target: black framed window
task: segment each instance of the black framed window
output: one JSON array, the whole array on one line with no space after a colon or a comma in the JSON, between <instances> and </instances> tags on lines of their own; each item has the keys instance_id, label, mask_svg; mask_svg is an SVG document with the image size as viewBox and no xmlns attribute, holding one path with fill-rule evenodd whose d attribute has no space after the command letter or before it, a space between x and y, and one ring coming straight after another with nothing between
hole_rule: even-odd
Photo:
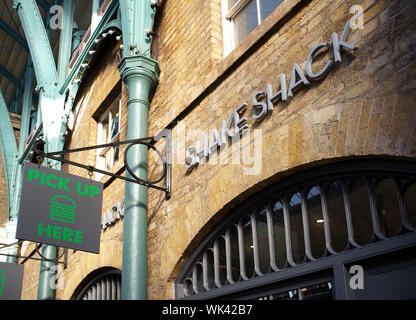
<instances>
[{"instance_id":1,"label":"black framed window","mask_svg":"<svg viewBox=\"0 0 416 320\"><path fill-rule=\"evenodd\" d=\"M93 272L84 279L75 291L72 298L74 300L121 300L121 271L117 269L111 268L103 268L97 270Z\"/></svg>"},{"instance_id":2,"label":"black framed window","mask_svg":"<svg viewBox=\"0 0 416 320\"><path fill-rule=\"evenodd\" d=\"M343 263L348 255L349 262L356 252L362 258L370 252L382 252L384 244L389 243L389 252L400 239L410 239L401 236L408 235L414 238L416 229L416 166L414 162L380 160L354 160L326 165L298 173L269 187L243 203L226 217L204 240L185 264L176 281L176 298L205 298L226 296L233 298L229 294L245 288L253 288L262 278L277 279L288 272L293 277L302 275L302 269L312 270L319 260L327 266ZM333 280L320 280L305 287L296 287L263 296L264 299L297 298L302 297L303 292L311 293L310 297L328 298L334 286ZM372 250L358 250L371 246ZM317 295L311 294L316 290Z\"/></svg>"}]
</instances>

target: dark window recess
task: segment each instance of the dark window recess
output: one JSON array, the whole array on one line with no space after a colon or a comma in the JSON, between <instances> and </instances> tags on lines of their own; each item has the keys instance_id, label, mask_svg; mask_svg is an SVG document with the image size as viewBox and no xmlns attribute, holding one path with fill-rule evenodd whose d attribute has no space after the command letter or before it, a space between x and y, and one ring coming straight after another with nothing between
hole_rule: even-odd
<instances>
[{"instance_id":1,"label":"dark window recess","mask_svg":"<svg viewBox=\"0 0 416 320\"><path fill-rule=\"evenodd\" d=\"M290 290L285 290L277 293L271 294L257 298L255 300L333 300L333 286L331 281L328 281L307 286L303 287L297 287Z\"/></svg>"},{"instance_id":2,"label":"dark window recess","mask_svg":"<svg viewBox=\"0 0 416 320\"><path fill-rule=\"evenodd\" d=\"M76 296L74 300L121 300L121 272L118 270L111 270L100 273L83 286L83 287Z\"/></svg>"},{"instance_id":3,"label":"dark window recess","mask_svg":"<svg viewBox=\"0 0 416 320\"><path fill-rule=\"evenodd\" d=\"M403 235L414 233L416 225L416 166L413 162L367 160L369 161L351 161L323 166L299 173L267 188L238 207L221 223L212 231L191 256L179 275L175 286L177 298L187 297L215 290L221 290L239 283L307 264L325 258L330 258L364 247L389 241ZM328 299L332 297L332 281L320 282L318 279L316 284L262 296L261 299Z\"/></svg>"},{"instance_id":4,"label":"dark window recess","mask_svg":"<svg viewBox=\"0 0 416 320\"><path fill-rule=\"evenodd\" d=\"M416 228L416 182L414 181L410 183L409 184L404 194L405 207L408 221L412 228Z\"/></svg>"}]
</instances>

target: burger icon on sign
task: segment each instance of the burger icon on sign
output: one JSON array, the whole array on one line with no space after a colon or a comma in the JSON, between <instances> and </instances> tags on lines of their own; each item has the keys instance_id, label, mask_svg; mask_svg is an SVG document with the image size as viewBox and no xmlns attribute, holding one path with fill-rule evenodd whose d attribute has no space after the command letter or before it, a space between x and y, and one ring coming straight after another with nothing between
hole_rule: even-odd
<instances>
[{"instance_id":1,"label":"burger icon on sign","mask_svg":"<svg viewBox=\"0 0 416 320\"><path fill-rule=\"evenodd\" d=\"M75 211L76 205L74 201L70 198L65 196L55 196L51 199L50 212L49 217L54 220L69 223L75 223Z\"/></svg>"}]
</instances>

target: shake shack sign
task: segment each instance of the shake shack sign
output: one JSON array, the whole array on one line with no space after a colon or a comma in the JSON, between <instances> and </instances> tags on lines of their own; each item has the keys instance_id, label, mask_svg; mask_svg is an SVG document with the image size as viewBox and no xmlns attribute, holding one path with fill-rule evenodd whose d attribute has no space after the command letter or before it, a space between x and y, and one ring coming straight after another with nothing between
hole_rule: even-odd
<instances>
[{"instance_id":1,"label":"shake shack sign","mask_svg":"<svg viewBox=\"0 0 416 320\"><path fill-rule=\"evenodd\" d=\"M341 55L343 50L357 50L355 46L347 42L348 35L350 31L350 19L346 24L340 38L336 32L332 32L332 43L325 42L321 42L311 49L307 57L304 70L296 63L293 65L289 83L287 83L286 75L282 73L278 76L280 83L280 89L273 89L271 85L267 83L266 90L254 93L251 100L252 109L252 118L257 121L263 119L267 114L271 113L276 105L281 101L286 101L294 97L299 90L309 86L311 81L318 81L324 78L336 63L342 63ZM228 140L243 133L243 131L249 128L247 118L242 116L248 107L250 103L244 102L234 110L229 116L227 120L222 120L220 129L213 128L209 130L209 134L205 134L202 142L198 141L193 145L189 146L186 151L186 166L189 171L201 163L201 159L207 159L212 154L222 147L227 144ZM322 50L327 50L332 51L332 59L329 59L323 67L319 69L314 66L314 62Z\"/></svg>"},{"instance_id":2,"label":"shake shack sign","mask_svg":"<svg viewBox=\"0 0 416 320\"><path fill-rule=\"evenodd\" d=\"M102 200L103 184L71 174L26 162L24 166L24 173L20 207L16 235L18 239L26 240L95 253L99 253Z\"/></svg>"}]
</instances>

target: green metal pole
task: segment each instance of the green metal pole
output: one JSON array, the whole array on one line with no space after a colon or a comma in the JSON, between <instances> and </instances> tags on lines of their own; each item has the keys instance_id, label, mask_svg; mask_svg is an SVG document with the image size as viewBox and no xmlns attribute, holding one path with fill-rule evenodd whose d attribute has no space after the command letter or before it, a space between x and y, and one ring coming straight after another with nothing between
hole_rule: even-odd
<instances>
[{"instance_id":1,"label":"green metal pole","mask_svg":"<svg viewBox=\"0 0 416 320\"><path fill-rule=\"evenodd\" d=\"M23 153L25 144L28 134L30 115L30 110L32 103L32 86L34 73L31 64L31 59L29 56L25 73L25 86L24 91L22 113L18 152L19 158ZM15 238L16 231L16 226L20 201L22 181L22 166L17 162L15 169L16 170L15 177L15 186L14 193L11 197L12 205L10 215L11 220L7 223L7 227L10 239ZM16 263L16 257L18 250L18 245L14 245L9 248L8 253L7 262L12 263Z\"/></svg>"},{"instance_id":2,"label":"green metal pole","mask_svg":"<svg viewBox=\"0 0 416 320\"><path fill-rule=\"evenodd\" d=\"M91 32L92 34L98 25L99 21L99 14L98 16L100 5L100 1L98 0L93 0L92 7L91 27Z\"/></svg>"},{"instance_id":3,"label":"green metal pole","mask_svg":"<svg viewBox=\"0 0 416 320\"><path fill-rule=\"evenodd\" d=\"M58 70L59 84L61 85L65 82L66 74L66 70L70 59L72 46L73 24L74 8L75 2L71 0L63 0L63 15L64 13L63 22L63 29L61 30L59 51L58 64Z\"/></svg>"},{"instance_id":4,"label":"green metal pole","mask_svg":"<svg viewBox=\"0 0 416 320\"><path fill-rule=\"evenodd\" d=\"M56 262L41 260L40 265L37 300L51 300L55 298L55 287L53 282L54 280L54 272L53 267L56 266ZM57 247L50 245L42 244L42 248L41 253L42 257L51 260L56 260L57 256ZM47 167L53 167L57 170L61 170L61 163L56 161L47 161L46 163Z\"/></svg>"},{"instance_id":5,"label":"green metal pole","mask_svg":"<svg viewBox=\"0 0 416 320\"><path fill-rule=\"evenodd\" d=\"M37 300L49 300L54 299L55 295L55 289L51 282L53 279L53 274L51 271L51 267L55 266L55 262L41 261L40 266L38 289ZM48 259L54 260L57 256L57 249L55 246L47 245L42 245L42 256Z\"/></svg>"},{"instance_id":6,"label":"green metal pole","mask_svg":"<svg viewBox=\"0 0 416 320\"><path fill-rule=\"evenodd\" d=\"M122 288L121 299L126 300L142 300L147 299L147 187L137 184L126 182L125 189L125 206L123 240L122 275ZM133 139L147 137L148 133L148 111L150 106L149 99L150 94L157 82L160 71L156 61L144 56L130 56L123 59L119 66L120 73L129 90L128 113L128 139ZM147 164L148 154L148 147L140 145L130 149L127 158L129 165L137 176L142 179L147 180L148 174Z\"/></svg>"}]
</instances>

